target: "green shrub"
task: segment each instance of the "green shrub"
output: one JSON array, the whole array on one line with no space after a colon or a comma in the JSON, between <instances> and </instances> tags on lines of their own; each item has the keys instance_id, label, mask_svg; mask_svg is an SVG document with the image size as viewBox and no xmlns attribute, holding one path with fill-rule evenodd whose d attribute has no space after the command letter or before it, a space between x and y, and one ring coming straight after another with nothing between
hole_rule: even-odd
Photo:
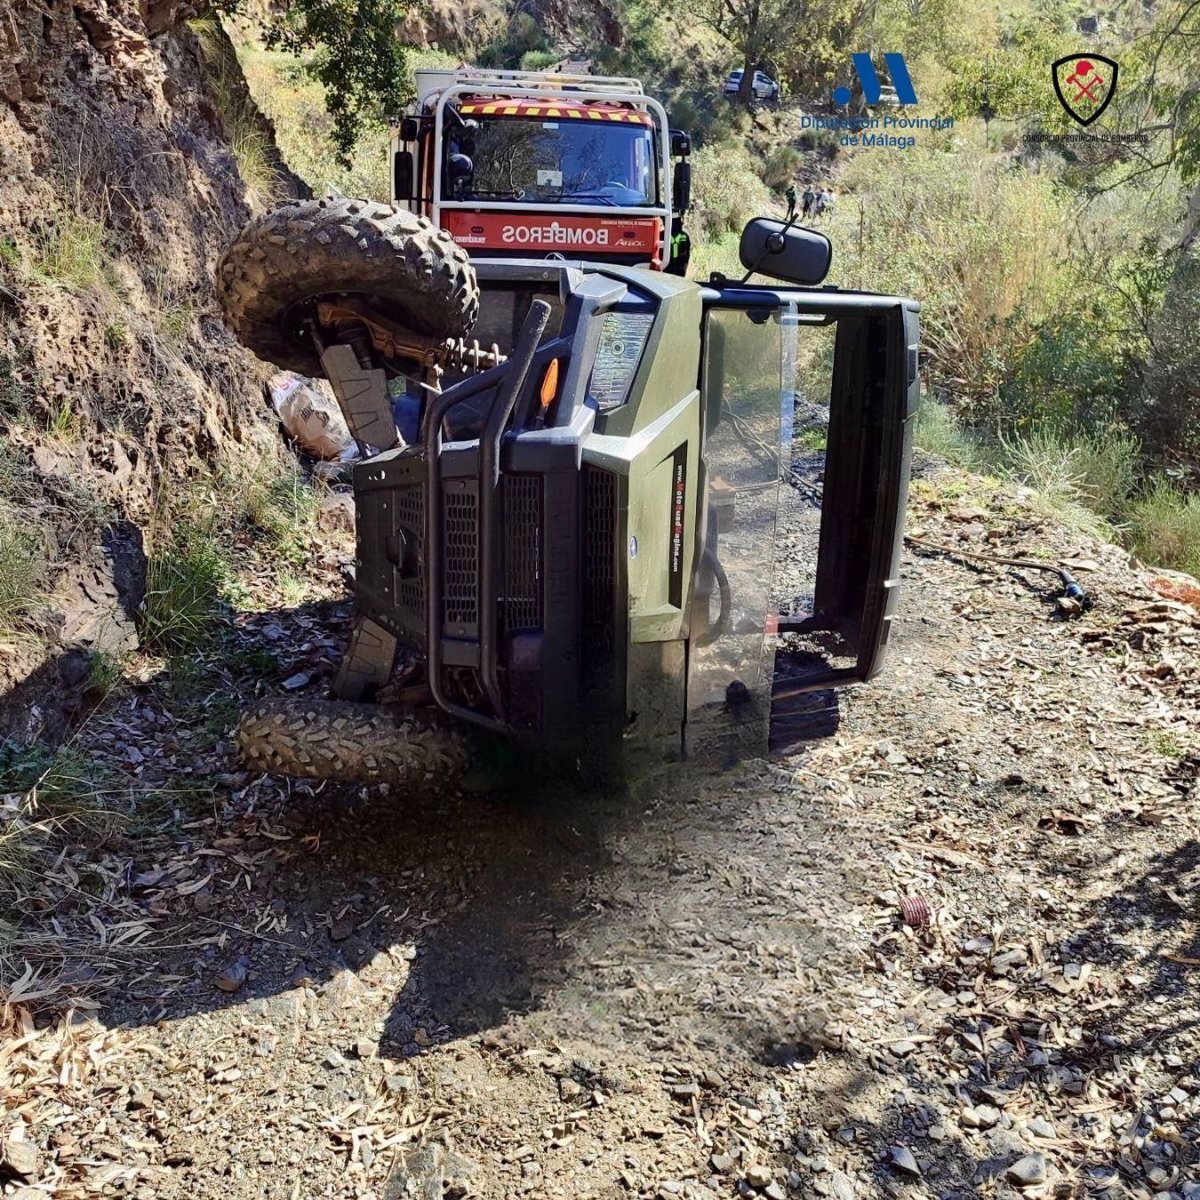
<instances>
[{"instance_id":1,"label":"green shrub","mask_svg":"<svg viewBox=\"0 0 1200 1200\"><path fill-rule=\"evenodd\" d=\"M88 690L102 698L112 691L123 678L125 667L124 657L101 650L91 652L89 661Z\"/></svg>"},{"instance_id":2,"label":"green shrub","mask_svg":"<svg viewBox=\"0 0 1200 1200\"><path fill-rule=\"evenodd\" d=\"M1000 438L1002 462L1008 473L1019 481L1040 491L1048 498L1061 497L1068 509L1075 504L1082 504L1099 516L1117 520L1123 515L1136 481L1139 446L1135 438L1117 431L1106 434L1067 435L1045 426L1014 436Z\"/></svg>"},{"instance_id":3,"label":"green shrub","mask_svg":"<svg viewBox=\"0 0 1200 1200\"><path fill-rule=\"evenodd\" d=\"M731 233L740 233L748 220L775 207L776 203L756 169L757 164L743 144L732 140L698 148L693 155L693 208L690 220L691 235L700 241Z\"/></svg>"},{"instance_id":4,"label":"green shrub","mask_svg":"<svg viewBox=\"0 0 1200 1200\"><path fill-rule=\"evenodd\" d=\"M1030 340L1012 355L1010 377L1000 384L997 420L1018 427L1047 423L1063 429L1104 428L1126 410L1133 387L1132 366L1129 339L1118 314L1097 301L1087 307L1067 307L1055 313L1030 331Z\"/></svg>"},{"instance_id":5,"label":"green shrub","mask_svg":"<svg viewBox=\"0 0 1200 1200\"><path fill-rule=\"evenodd\" d=\"M285 464L264 461L254 469L237 476L227 476L222 485L229 518L233 523L264 538L268 552L295 562L301 560L315 526L319 503L319 496L293 461Z\"/></svg>"},{"instance_id":6,"label":"green shrub","mask_svg":"<svg viewBox=\"0 0 1200 1200\"><path fill-rule=\"evenodd\" d=\"M520 69L524 71L542 71L550 67L561 59L562 55L553 50L542 50L537 49L527 51L520 57Z\"/></svg>"},{"instance_id":7,"label":"green shrub","mask_svg":"<svg viewBox=\"0 0 1200 1200\"><path fill-rule=\"evenodd\" d=\"M1122 519L1136 485L1141 448L1136 438L1117 429L1107 433L1084 434L1074 438L1075 464L1079 473L1081 492L1089 506L1102 515L1113 520Z\"/></svg>"},{"instance_id":8,"label":"green shrub","mask_svg":"<svg viewBox=\"0 0 1200 1200\"><path fill-rule=\"evenodd\" d=\"M948 463L968 470L977 469L982 461L978 439L960 423L953 410L945 403L933 396L924 396L917 411L914 433L914 443L918 448L943 459Z\"/></svg>"},{"instance_id":9,"label":"green shrub","mask_svg":"<svg viewBox=\"0 0 1200 1200\"><path fill-rule=\"evenodd\" d=\"M508 69L520 67L526 54L550 51L547 34L543 25L529 12L519 11L512 15L505 30L501 36L481 49L477 57L479 65L488 68ZM555 61L562 55L554 54L550 61Z\"/></svg>"},{"instance_id":10,"label":"green shrub","mask_svg":"<svg viewBox=\"0 0 1200 1200\"><path fill-rule=\"evenodd\" d=\"M280 50L267 50L251 43L238 48L238 57L248 87L261 111L273 122L278 149L289 166L318 194L330 187L343 194L383 200L391 194L388 167L388 131L385 126L367 121L362 124L348 163L340 162L333 146L333 120L326 109L325 93L320 84L303 70L303 61Z\"/></svg>"},{"instance_id":11,"label":"green shrub","mask_svg":"<svg viewBox=\"0 0 1200 1200\"><path fill-rule=\"evenodd\" d=\"M1140 422L1146 440L1159 457L1195 466L1200 464L1200 340L1197 336L1197 315L1200 311L1200 250L1195 249L1179 258L1151 331L1152 347L1147 366Z\"/></svg>"},{"instance_id":12,"label":"green shrub","mask_svg":"<svg viewBox=\"0 0 1200 1200\"><path fill-rule=\"evenodd\" d=\"M768 187L774 189L785 189L788 183L794 180L804 161L804 156L791 145L783 145L775 148L768 156L763 166L763 180Z\"/></svg>"},{"instance_id":13,"label":"green shrub","mask_svg":"<svg viewBox=\"0 0 1200 1200\"><path fill-rule=\"evenodd\" d=\"M740 262L739 251L740 231L700 237L694 244L688 275L695 280L705 280L714 272L718 272L730 278L739 278L746 272Z\"/></svg>"},{"instance_id":14,"label":"green shrub","mask_svg":"<svg viewBox=\"0 0 1200 1200\"><path fill-rule=\"evenodd\" d=\"M1129 512L1132 542L1138 556L1151 565L1177 569L1200 577L1200 493L1183 493L1175 483L1158 476L1144 494L1131 505Z\"/></svg>"},{"instance_id":15,"label":"green shrub","mask_svg":"<svg viewBox=\"0 0 1200 1200\"><path fill-rule=\"evenodd\" d=\"M1002 435L999 440L1001 469L1008 477L1032 490L1035 510L1060 521L1086 536L1109 541L1112 529L1100 513L1095 489L1104 473L1098 468L1094 480L1089 483L1088 472L1094 465L1077 440L1062 436L1052 429L1037 429L1026 433L1010 437Z\"/></svg>"},{"instance_id":16,"label":"green shrub","mask_svg":"<svg viewBox=\"0 0 1200 1200\"><path fill-rule=\"evenodd\" d=\"M905 171L898 175L886 155L853 154L842 177L843 187L853 193L856 204L840 203L835 210L832 235L838 248L833 267L836 278L848 285L921 298L922 340L930 355L935 387L969 406L970 419L993 417L1000 386L1009 377L1016 355L1033 340L1037 327L1058 309L1057 294L1065 284L1068 235L1076 215L1049 179L947 151L933 134L909 152Z\"/></svg>"},{"instance_id":17,"label":"green shrub","mask_svg":"<svg viewBox=\"0 0 1200 1200\"><path fill-rule=\"evenodd\" d=\"M147 589L142 611L142 637L149 647L169 656L195 653L209 644L213 636L223 587L230 575L227 560L216 540L212 526L185 524L175 528L158 550L150 555L147 566Z\"/></svg>"},{"instance_id":18,"label":"green shrub","mask_svg":"<svg viewBox=\"0 0 1200 1200\"><path fill-rule=\"evenodd\" d=\"M668 115L671 128L688 132L699 146L718 136L721 126L721 116L706 96L689 92L674 97L668 106Z\"/></svg>"}]
</instances>

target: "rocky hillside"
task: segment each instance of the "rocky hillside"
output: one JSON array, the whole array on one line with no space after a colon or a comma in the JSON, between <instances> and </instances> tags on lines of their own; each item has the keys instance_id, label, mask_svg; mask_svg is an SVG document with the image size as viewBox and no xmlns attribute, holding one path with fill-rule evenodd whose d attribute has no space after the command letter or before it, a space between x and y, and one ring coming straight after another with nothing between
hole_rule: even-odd
<instances>
[{"instance_id":1,"label":"rocky hillside","mask_svg":"<svg viewBox=\"0 0 1200 1200\"><path fill-rule=\"evenodd\" d=\"M207 27L203 44L189 25L197 10L176 0L0 0L0 570L0 637L0 724L27 737L59 733L76 703L88 651L127 649L138 637L130 619L141 597L155 514L186 479L274 452L271 427L262 420L262 365L238 347L221 323L209 286L215 259L250 211L236 148L251 146L276 195L299 186L272 158L270 133L253 109L220 26Z\"/></svg>"}]
</instances>

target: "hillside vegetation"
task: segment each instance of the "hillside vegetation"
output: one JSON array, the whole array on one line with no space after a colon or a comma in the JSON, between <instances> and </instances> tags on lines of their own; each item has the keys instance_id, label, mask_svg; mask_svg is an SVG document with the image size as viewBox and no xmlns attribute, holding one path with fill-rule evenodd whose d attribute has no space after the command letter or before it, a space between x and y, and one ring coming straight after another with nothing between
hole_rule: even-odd
<instances>
[{"instance_id":1,"label":"hillside vegetation","mask_svg":"<svg viewBox=\"0 0 1200 1200\"><path fill-rule=\"evenodd\" d=\"M1099 14L1099 33L1081 34L1082 6L1045 10L1016 0L979 6L960 0L882 0L868 12L837 0L803 9L772 3L715 5L699 0L673 5L627 0L607 7L490 6L469 34L437 9L417 31L435 42L408 55L408 66L460 61L536 69L566 54L586 55L595 70L636 74L667 104L673 122L694 137L693 275L738 274L737 239L746 219L780 209L787 183L833 186L840 198L821 224L835 242L833 279L842 285L909 294L922 300L928 388L922 436L963 466L988 463L1043 491L1078 521L1105 529L1157 564L1200 571L1200 430L1196 339L1188 333L1200 308L1200 265L1195 244L1200 114L1189 64L1197 11L1180 0L1114 7ZM238 52L254 95L275 121L286 158L315 187L386 194L383 126L365 125L348 166L332 155L320 89L296 59L263 49L252 26L241 26ZM842 147L837 132L812 128L806 117L828 113L830 89L850 79L848 48L865 44L902 52L920 94L916 115L953 118L947 130L922 130L907 150ZM1120 58L1123 81L1104 135L1145 135L1145 142L1054 142L1075 129L1052 95L1048 63L1084 45ZM748 50L785 84L782 104L745 107L721 97L724 78Z\"/></svg>"}]
</instances>

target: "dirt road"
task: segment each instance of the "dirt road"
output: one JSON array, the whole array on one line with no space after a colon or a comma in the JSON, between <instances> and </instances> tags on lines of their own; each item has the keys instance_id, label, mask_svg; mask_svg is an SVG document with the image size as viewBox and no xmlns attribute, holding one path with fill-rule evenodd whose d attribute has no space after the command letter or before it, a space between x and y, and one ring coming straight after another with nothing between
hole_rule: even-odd
<instances>
[{"instance_id":1,"label":"dirt road","mask_svg":"<svg viewBox=\"0 0 1200 1200\"><path fill-rule=\"evenodd\" d=\"M11 1113L40 1147L37 1194L207 1198L442 1197L981 1196L1200 1196L1199 791L1200 615L1153 592L1117 549L1085 544L1010 494L945 478L916 487L909 525L937 542L1086 559L1095 609L1070 622L1054 616L1052 578L912 552L887 677L842 699L837 732L788 761L750 763L713 778L669 770L616 800L546 790L516 802L447 796L414 805L386 795L234 776L203 806L83 863L68 855L46 893L115 980L90 1022L50 1027L6 1048L0 1078ZM191 735L152 682L90 728L96 746L135 746L140 777L177 776ZM321 610L251 620L245 645L260 645L270 624L282 674L302 670L318 693L332 667L336 638L315 631ZM903 897L926 899L933 924L914 930L899 915Z\"/></svg>"}]
</instances>

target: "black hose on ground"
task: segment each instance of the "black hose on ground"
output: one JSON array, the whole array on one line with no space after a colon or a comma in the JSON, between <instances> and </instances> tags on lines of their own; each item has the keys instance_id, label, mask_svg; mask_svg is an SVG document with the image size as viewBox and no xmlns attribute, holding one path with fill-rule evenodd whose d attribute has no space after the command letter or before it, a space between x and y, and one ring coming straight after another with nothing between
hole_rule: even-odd
<instances>
[{"instance_id":1,"label":"black hose on ground","mask_svg":"<svg viewBox=\"0 0 1200 1200\"><path fill-rule=\"evenodd\" d=\"M993 555L930 542L922 538L905 534L905 541L922 549L970 559L985 561L1015 567L1057 573L1063 585L1063 597L1085 608L1090 602L1090 598L1074 576L1065 567L1048 563Z\"/></svg>"}]
</instances>

